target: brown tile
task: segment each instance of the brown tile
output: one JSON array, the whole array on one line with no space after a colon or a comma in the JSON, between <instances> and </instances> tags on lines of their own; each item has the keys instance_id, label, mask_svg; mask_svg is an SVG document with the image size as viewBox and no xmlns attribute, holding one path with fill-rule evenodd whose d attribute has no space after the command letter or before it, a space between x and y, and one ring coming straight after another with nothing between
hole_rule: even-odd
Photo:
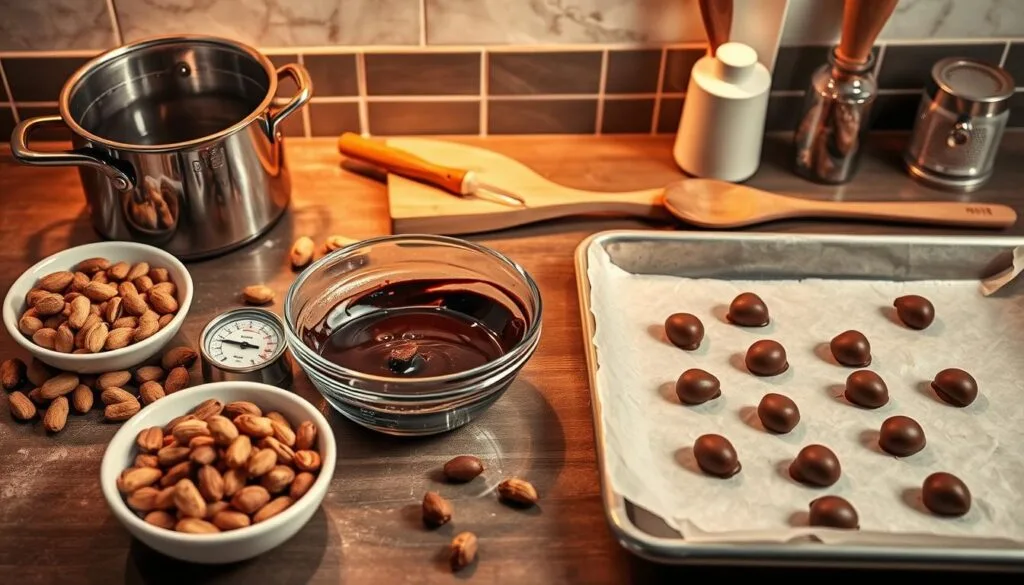
<instances>
[{"instance_id":1,"label":"brown tile","mask_svg":"<svg viewBox=\"0 0 1024 585\"><path fill-rule=\"evenodd\" d=\"M488 91L490 95L570 94L597 94L600 88L601 52L537 52L517 53L493 52L488 55L489 63L489 82Z\"/></svg>"},{"instance_id":2,"label":"brown tile","mask_svg":"<svg viewBox=\"0 0 1024 585\"><path fill-rule=\"evenodd\" d=\"M480 101L398 102L369 102L369 130L372 135L379 135L469 134L474 135L480 133Z\"/></svg>"},{"instance_id":3,"label":"brown tile","mask_svg":"<svg viewBox=\"0 0 1024 585\"><path fill-rule=\"evenodd\" d=\"M655 93L657 89L662 50L653 49L651 50L635 50L609 51L608 58L608 67L605 88L605 94Z\"/></svg>"},{"instance_id":4,"label":"brown tile","mask_svg":"<svg viewBox=\"0 0 1024 585\"><path fill-rule=\"evenodd\" d=\"M480 53L475 52L461 53L424 53L403 53L365 54L367 91L369 95L383 96L394 95L480 95Z\"/></svg>"},{"instance_id":5,"label":"brown tile","mask_svg":"<svg viewBox=\"0 0 1024 585\"><path fill-rule=\"evenodd\" d=\"M595 134L597 99L547 100L498 100L488 101L488 125L490 134Z\"/></svg>"},{"instance_id":6,"label":"brown tile","mask_svg":"<svg viewBox=\"0 0 1024 585\"><path fill-rule=\"evenodd\" d=\"M872 107L871 118L871 128L878 130L909 130L913 128L915 118L921 99L920 95L912 94L883 94L878 96Z\"/></svg>"},{"instance_id":7,"label":"brown tile","mask_svg":"<svg viewBox=\"0 0 1024 585\"><path fill-rule=\"evenodd\" d=\"M703 49L675 49L667 52L665 74L662 86L662 92L675 93L685 92L688 85L692 68L699 59L706 55L707 51Z\"/></svg>"},{"instance_id":8,"label":"brown tile","mask_svg":"<svg viewBox=\"0 0 1024 585\"><path fill-rule=\"evenodd\" d=\"M351 103L312 103L308 106L310 110L310 123L311 137L336 137L345 132L360 132L359 111L357 102Z\"/></svg>"},{"instance_id":9,"label":"brown tile","mask_svg":"<svg viewBox=\"0 0 1024 585\"><path fill-rule=\"evenodd\" d=\"M0 142L8 142L13 131L15 124L12 110L8 107L0 106Z\"/></svg>"},{"instance_id":10,"label":"brown tile","mask_svg":"<svg viewBox=\"0 0 1024 585\"><path fill-rule=\"evenodd\" d=\"M294 96L297 92L297 86L294 81L289 78L279 79L278 89L275 95L278 97L289 97ZM288 55L272 55L268 56L274 67L279 68L287 64L298 63L298 56L293 53Z\"/></svg>"},{"instance_id":11,"label":"brown tile","mask_svg":"<svg viewBox=\"0 0 1024 585\"><path fill-rule=\"evenodd\" d=\"M804 96L770 95L766 115L766 122L765 127L766 131L795 131L800 119L804 102Z\"/></svg>"},{"instance_id":12,"label":"brown tile","mask_svg":"<svg viewBox=\"0 0 1024 585\"><path fill-rule=\"evenodd\" d=\"M65 124L54 124L50 125L37 126L37 129L32 133L31 140L38 141L70 141L72 136L70 129ZM36 107L18 106L20 119L25 120L33 117L42 116L54 115L59 113L57 107Z\"/></svg>"},{"instance_id":13,"label":"brown tile","mask_svg":"<svg viewBox=\"0 0 1024 585\"><path fill-rule=\"evenodd\" d=\"M684 99L680 98L662 98L658 116L657 131L660 134L674 134L678 131Z\"/></svg>"},{"instance_id":14,"label":"brown tile","mask_svg":"<svg viewBox=\"0 0 1024 585\"><path fill-rule=\"evenodd\" d=\"M946 57L962 57L980 60L998 65L1005 47L1005 43L981 43L975 44L904 45L891 45L887 46L881 69L878 74L878 86L883 89L919 89L926 85L930 76L932 66L939 60Z\"/></svg>"},{"instance_id":15,"label":"brown tile","mask_svg":"<svg viewBox=\"0 0 1024 585\"><path fill-rule=\"evenodd\" d=\"M1015 87L1024 87L1024 42L1014 42L1011 46L1004 64L1004 68L1014 79Z\"/></svg>"},{"instance_id":16,"label":"brown tile","mask_svg":"<svg viewBox=\"0 0 1024 585\"><path fill-rule=\"evenodd\" d=\"M828 62L828 56L833 48L826 46L792 46L779 48L772 75L772 90L806 90L809 85L813 72Z\"/></svg>"},{"instance_id":17,"label":"brown tile","mask_svg":"<svg viewBox=\"0 0 1024 585\"><path fill-rule=\"evenodd\" d=\"M1011 97L1009 102L1010 110L1010 116L1007 124L1012 127L1019 128L1024 127L1024 91L1018 91Z\"/></svg>"},{"instance_id":18,"label":"brown tile","mask_svg":"<svg viewBox=\"0 0 1024 585\"><path fill-rule=\"evenodd\" d=\"M57 101L62 87L69 77L89 59L74 57L15 57L4 59L3 64L14 101Z\"/></svg>"},{"instance_id":19,"label":"brown tile","mask_svg":"<svg viewBox=\"0 0 1024 585\"><path fill-rule=\"evenodd\" d=\"M358 88L356 66L356 56L352 54L340 54L338 55L304 55L304 64L310 74L314 87L314 95L322 97L327 96L358 96Z\"/></svg>"},{"instance_id":20,"label":"brown tile","mask_svg":"<svg viewBox=\"0 0 1024 585\"><path fill-rule=\"evenodd\" d=\"M601 132L605 134L637 133L650 134L655 100L651 99L605 99Z\"/></svg>"}]
</instances>

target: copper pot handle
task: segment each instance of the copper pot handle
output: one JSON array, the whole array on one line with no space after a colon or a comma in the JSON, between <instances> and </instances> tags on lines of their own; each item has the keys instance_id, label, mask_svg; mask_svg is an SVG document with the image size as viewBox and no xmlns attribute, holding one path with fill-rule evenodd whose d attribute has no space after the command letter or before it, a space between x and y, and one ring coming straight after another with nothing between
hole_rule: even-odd
<instances>
[{"instance_id":1,"label":"copper pot handle","mask_svg":"<svg viewBox=\"0 0 1024 585\"><path fill-rule=\"evenodd\" d=\"M37 127L44 125L64 124L63 120L58 114L27 119L22 121L15 127L11 137L11 149L13 157L22 164L45 166L84 166L93 168L101 172L109 178L118 191L127 191L135 188L135 181L130 175L119 168L111 161L94 149L86 148L55 152L42 152L30 149L28 145L31 134Z\"/></svg>"},{"instance_id":2,"label":"copper pot handle","mask_svg":"<svg viewBox=\"0 0 1024 585\"><path fill-rule=\"evenodd\" d=\"M286 64L277 70L278 79L285 77L291 77L296 83L299 91L283 106L278 110L268 114L266 121L266 130L268 135L272 140L276 139L278 125L290 115L303 106L310 100L313 90L313 84L307 71L301 64Z\"/></svg>"}]
</instances>

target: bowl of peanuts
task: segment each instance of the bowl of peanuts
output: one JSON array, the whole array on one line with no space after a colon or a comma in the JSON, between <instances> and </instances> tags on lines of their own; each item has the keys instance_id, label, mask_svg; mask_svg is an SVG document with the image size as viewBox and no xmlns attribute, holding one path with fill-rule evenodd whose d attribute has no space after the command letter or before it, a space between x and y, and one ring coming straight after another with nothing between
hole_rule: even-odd
<instances>
[{"instance_id":1,"label":"bowl of peanuts","mask_svg":"<svg viewBox=\"0 0 1024 585\"><path fill-rule=\"evenodd\" d=\"M318 509L328 489L335 468L336 448L333 433L323 415L301 396L272 386L245 382L220 382L201 385L174 393L145 407L123 425L108 444L100 468L101 490L114 515L133 536L155 550L176 559L205 564L231 563L255 557L281 544L299 532Z\"/></svg>"},{"instance_id":2,"label":"bowl of peanuts","mask_svg":"<svg viewBox=\"0 0 1024 585\"><path fill-rule=\"evenodd\" d=\"M168 344L183 324L193 299L193 283L186 267L171 254L154 247L138 243L110 241L83 245L61 251L42 260L24 272L10 287L3 304L3 320L8 332L17 343L42 362L63 371L86 374L128 369L149 359Z\"/></svg>"}]
</instances>

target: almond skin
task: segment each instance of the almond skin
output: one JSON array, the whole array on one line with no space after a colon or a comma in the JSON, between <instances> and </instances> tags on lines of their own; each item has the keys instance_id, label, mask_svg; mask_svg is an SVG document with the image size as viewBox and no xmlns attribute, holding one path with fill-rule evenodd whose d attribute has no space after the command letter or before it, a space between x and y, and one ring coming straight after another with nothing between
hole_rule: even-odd
<instances>
[{"instance_id":1,"label":"almond skin","mask_svg":"<svg viewBox=\"0 0 1024 585\"><path fill-rule=\"evenodd\" d=\"M142 315L148 310L148 306L141 296L136 292L129 290L121 297L121 305L123 313L132 316L138 317Z\"/></svg>"},{"instance_id":2,"label":"almond skin","mask_svg":"<svg viewBox=\"0 0 1024 585\"><path fill-rule=\"evenodd\" d=\"M286 422L283 423L269 416L277 413L268 413L267 418L271 418L273 431L273 438L282 444L288 447L293 447L296 441L296 437L295 433Z\"/></svg>"},{"instance_id":3,"label":"almond skin","mask_svg":"<svg viewBox=\"0 0 1024 585\"><path fill-rule=\"evenodd\" d=\"M239 435L238 430L230 420L225 417L218 415L214 415L207 419L209 430L217 445L225 447L231 444Z\"/></svg>"},{"instance_id":4,"label":"almond skin","mask_svg":"<svg viewBox=\"0 0 1024 585\"><path fill-rule=\"evenodd\" d=\"M206 502L198 489L192 481L186 478L181 480L175 485L174 498L174 505L185 517L202 518L206 516Z\"/></svg>"},{"instance_id":5,"label":"almond skin","mask_svg":"<svg viewBox=\"0 0 1024 585\"><path fill-rule=\"evenodd\" d=\"M225 496L231 497L245 486L247 478L247 473L242 467L235 469L229 469L223 473L223 487Z\"/></svg>"},{"instance_id":6,"label":"almond skin","mask_svg":"<svg viewBox=\"0 0 1024 585\"><path fill-rule=\"evenodd\" d=\"M180 520L176 523L174 529L178 532L194 534L200 534L219 533L220 529L210 522L197 518L188 517Z\"/></svg>"},{"instance_id":7,"label":"almond skin","mask_svg":"<svg viewBox=\"0 0 1024 585\"><path fill-rule=\"evenodd\" d=\"M119 261L111 266L106 271L107 276L112 280L120 281L125 279L131 267L129 263L123 261Z\"/></svg>"},{"instance_id":8,"label":"almond skin","mask_svg":"<svg viewBox=\"0 0 1024 585\"><path fill-rule=\"evenodd\" d=\"M135 399L134 395L118 387L109 387L102 390L100 398L105 405L110 405Z\"/></svg>"},{"instance_id":9,"label":"almond skin","mask_svg":"<svg viewBox=\"0 0 1024 585\"><path fill-rule=\"evenodd\" d=\"M143 468L131 468L124 471L118 481L118 486L120 491L125 494L129 494L140 488L150 486L155 483L161 478L162 474L161 470L154 468L147 467Z\"/></svg>"},{"instance_id":10,"label":"almond skin","mask_svg":"<svg viewBox=\"0 0 1024 585\"><path fill-rule=\"evenodd\" d=\"M249 458L252 449L250 438L245 435L240 435L230 444L225 453L225 463L230 468L241 468L245 466Z\"/></svg>"},{"instance_id":11,"label":"almond skin","mask_svg":"<svg viewBox=\"0 0 1024 585\"><path fill-rule=\"evenodd\" d=\"M189 447L170 445L160 448L157 452L157 456L162 467L170 467L187 460L191 451Z\"/></svg>"},{"instance_id":12,"label":"almond skin","mask_svg":"<svg viewBox=\"0 0 1024 585\"><path fill-rule=\"evenodd\" d=\"M209 420L211 417L219 415L223 409L223 403L216 399L208 399L199 404L193 409L192 414L197 418L201 420Z\"/></svg>"},{"instance_id":13,"label":"almond skin","mask_svg":"<svg viewBox=\"0 0 1024 585\"><path fill-rule=\"evenodd\" d=\"M125 370L117 371L107 372L99 376L96 381L95 387L100 390L108 388L122 388L130 382L132 377L131 373Z\"/></svg>"},{"instance_id":14,"label":"almond skin","mask_svg":"<svg viewBox=\"0 0 1024 585\"><path fill-rule=\"evenodd\" d=\"M260 484L272 494L277 494L286 491L290 486L296 475L293 469L286 465L278 465L262 476Z\"/></svg>"},{"instance_id":15,"label":"almond skin","mask_svg":"<svg viewBox=\"0 0 1024 585\"><path fill-rule=\"evenodd\" d=\"M151 381L161 381L164 377L164 370L159 366L153 365L151 366L142 366L136 370L135 377L136 382L140 384Z\"/></svg>"},{"instance_id":16,"label":"almond skin","mask_svg":"<svg viewBox=\"0 0 1024 585\"><path fill-rule=\"evenodd\" d=\"M135 457L133 467L150 467L159 468L159 460L154 454L140 453Z\"/></svg>"},{"instance_id":17,"label":"almond skin","mask_svg":"<svg viewBox=\"0 0 1024 585\"><path fill-rule=\"evenodd\" d=\"M164 390L168 395L188 387L190 379L188 371L183 367L175 367L169 371L164 383Z\"/></svg>"},{"instance_id":18,"label":"almond skin","mask_svg":"<svg viewBox=\"0 0 1024 585\"><path fill-rule=\"evenodd\" d=\"M92 409L94 402L94 395L92 389L84 384L79 384L71 394L71 403L77 413L84 414Z\"/></svg>"},{"instance_id":19,"label":"almond skin","mask_svg":"<svg viewBox=\"0 0 1024 585\"><path fill-rule=\"evenodd\" d=\"M356 240L338 235L331 235L326 238L325 243L325 251L331 252L356 242Z\"/></svg>"},{"instance_id":20,"label":"almond skin","mask_svg":"<svg viewBox=\"0 0 1024 585\"><path fill-rule=\"evenodd\" d=\"M58 326L54 340L54 350L61 353L71 353L75 348L75 334L71 329L66 322Z\"/></svg>"},{"instance_id":21,"label":"almond skin","mask_svg":"<svg viewBox=\"0 0 1024 585\"><path fill-rule=\"evenodd\" d=\"M464 532L457 535L452 541L450 548L450 563L453 570L457 571L473 563L476 557L478 547L478 543L476 535L470 532Z\"/></svg>"},{"instance_id":22,"label":"almond skin","mask_svg":"<svg viewBox=\"0 0 1024 585\"><path fill-rule=\"evenodd\" d=\"M295 500L301 498L312 486L315 480L315 476L311 473L307 472L302 472L297 474L291 484L289 495Z\"/></svg>"},{"instance_id":23,"label":"almond skin","mask_svg":"<svg viewBox=\"0 0 1024 585\"><path fill-rule=\"evenodd\" d=\"M468 455L462 455L454 458L449 461L444 465L443 470L444 475L449 481L462 483L470 481L480 475L484 469L482 462L476 457Z\"/></svg>"},{"instance_id":24,"label":"almond skin","mask_svg":"<svg viewBox=\"0 0 1024 585\"><path fill-rule=\"evenodd\" d=\"M8 400L11 413L15 419L25 421L34 418L36 414L36 407L30 399L22 392L15 391L8 395Z\"/></svg>"},{"instance_id":25,"label":"almond skin","mask_svg":"<svg viewBox=\"0 0 1024 585\"><path fill-rule=\"evenodd\" d=\"M64 291L71 283L74 277L73 273L69 271L60 271L46 275L40 279L36 286L38 288L50 292L55 293Z\"/></svg>"},{"instance_id":26,"label":"almond skin","mask_svg":"<svg viewBox=\"0 0 1024 585\"><path fill-rule=\"evenodd\" d=\"M161 365L163 369L169 371L178 366L187 368L191 367L195 362L198 357L198 353L190 347L181 346L168 350L163 356L161 360Z\"/></svg>"},{"instance_id":27,"label":"almond skin","mask_svg":"<svg viewBox=\"0 0 1024 585\"><path fill-rule=\"evenodd\" d=\"M149 381L140 385L139 390L140 397L143 403L148 405L164 397L165 397L165 392L161 384L156 381Z\"/></svg>"},{"instance_id":28,"label":"almond skin","mask_svg":"<svg viewBox=\"0 0 1024 585\"><path fill-rule=\"evenodd\" d=\"M152 307L154 311L161 315L168 314L172 314L177 312L179 307L177 300L171 295L162 291L151 291L149 293L149 303Z\"/></svg>"},{"instance_id":29,"label":"almond skin","mask_svg":"<svg viewBox=\"0 0 1024 585\"><path fill-rule=\"evenodd\" d=\"M284 465L289 465L293 463L295 454L293 450L288 446L280 442L274 437L267 437L262 439L260 445L264 448L275 453L277 463Z\"/></svg>"},{"instance_id":30,"label":"almond skin","mask_svg":"<svg viewBox=\"0 0 1024 585\"><path fill-rule=\"evenodd\" d=\"M12 358L3 361L0 365L0 383L4 390L11 390L19 386L24 383L27 369L24 362L16 358Z\"/></svg>"},{"instance_id":31,"label":"almond skin","mask_svg":"<svg viewBox=\"0 0 1024 585\"><path fill-rule=\"evenodd\" d=\"M225 405L222 414L226 417L233 420L233 419L242 414L250 414L256 416L262 416L262 411L258 406L251 402L245 401L234 401Z\"/></svg>"},{"instance_id":32,"label":"almond skin","mask_svg":"<svg viewBox=\"0 0 1024 585\"><path fill-rule=\"evenodd\" d=\"M127 420L139 412L141 406L137 399L133 397L130 401L126 401L108 405L104 410L104 416L107 421L112 422L119 422Z\"/></svg>"},{"instance_id":33,"label":"almond skin","mask_svg":"<svg viewBox=\"0 0 1024 585\"><path fill-rule=\"evenodd\" d=\"M47 349L54 349L56 337L56 330L52 328L44 327L39 329L33 334L32 339L35 344Z\"/></svg>"},{"instance_id":34,"label":"almond skin","mask_svg":"<svg viewBox=\"0 0 1024 585\"><path fill-rule=\"evenodd\" d=\"M136 512L148 512L154 510L156 499L159 494L160 490L154 487L144 487L136 490L129 495L126 501L127 505Z\"/></svg>"},{"instance_id":35,"label":"almond skin","mask_svg":"<svg viewBox=\"0 0 1024 585\"><path fill-rule=\"evenodd\" d=\"M275 297L274 291L270 288L264 285L251 285L246 287L242 291L242 298L246 304L259 306L269 304L273 302Z\"/></svg>"},{"instance_id":36,"label":"almond skin","mask_svg":"<svg viewBox=\"0 0 1024 585\"><path fill-rule=\"evenodd\" d=\"M252 517L253 523L259 523L267 520L279 514L291 506L294 500L287 496L279 496L262 507Z\"/></svg>"},{"instance_id":37,"label":"almond skin","mask_svg":"<svg viewBox=\"0 0 1024 585\"><path fill-rule=\"evenodd\" d=\"M104 349L109 333L109 329L107 323L97 323L88 329L84 337L84 348L91 353L99 353Z\"/></svg>"},{"instance_id":38,"label":"almond skin","mask_svg":"<svg viewBox=\"0 0 1024 585\"><path fill-rule=\"evenodd\" d=\"M183 421L174 426L172 430L172 434L179 444L187 445L191 439L197 436L206 436L210 434L208 424L204 421L197 419Z\"/></svg>"},{"instance_id":39,"label":"almond skin","mask_svg":"<svg viewBox=\"0 0 1024 585\"><path fill-rule=\"evenodd\" d=\"M136 443L140 450L147 453L154 453L160 450L163 446L163 430L159 427L151 427L141 431L137 437Z\"/></svg>"},{"instance_id":40,"label":"almond skin","mask_svg":"<svg viewBox=\"0 0 1024 585\"><path fill-rule=\"evenodd\" d=\"M150 320L140 319L139 326L132 332L132 342L137 343L146 340L160 330L158 320Z\"/></svg>"},{"instance_id":41,"label":"almond skin","mask_svg":"<svg viewBox=\"0 0 1024 585\"><path fill-rule=\"evenodd\" d=\"M148 292L153 285L153 281L147 275L143 275L133 280L132 282L136 287L140 293Z\"/></svg>"},{"instance_id":42,"label":"almond skin","mask_svg":"<svg viewBox=\"0 0 1024 585\"><path fill-rule=\"evenodd\" d=\"M76 374L68 373L61 373L47 380L41 387L41 397L47 400L51 400L59 396L62 396L71 392L79 385L79 378Z\"/></svg>"},{"instance_id":43,"label":"almond skin","mask_svg":"<svg viewBox=\"0 0 1024 585\"><path fill-rule=\"evenodd\" d=\"M148 275L150 268L149 263L142 261L133 265L124 278L124 280L132 281L144 275Z\"/></svg>"},{"instance_id":44,"label":"almond skin","mask_svg":"<svg viewBox=\"0 0 1024 585\"><path fill-rule=\"evenodd\" d=\"M27 337L33 337L38 330L43 328L43 323L36 315L36 313L30 314L26 313L19 319L18 326L20 332Z\"/></svg>"},{"instance_id":45,"label":"almond skin","mask_svg":"<svg viewBox=\"0 0 1024 585\"><path fill-rule=\"evenodd\" d=\"M170 279L169 276L169 271L165 268L159 268L155 267L151 268L148 275L153 283L168 283Z\"/></svg>"},{"instance_id":46,"label":"almond skin","mask_svg":"<svg viewBox=\"0 0 1024 585\"><path fill-rule=\"evenodd\" d=\"M500 498L507 503L522 506L531 506L537 503L538 499L538 495L534 487L529 482L516 478L512 478L501 482L498 486L497 490Z\"/></svg>"},{"instance_id":47,"label":"almond skin","mask_svg":"<svg viewBox=\"0 0 1024 585\"><path fill-rule=\"evenodd\" d=\"M188 444L191 451L188 459L195 464L201 466L208 466L212 464L216 461L217 455L216 451L211 444L196 444L196 441L209 440L213 440L208 437L196 437Z\"/></svg>"},{"instance_id":48,"label":"almond skin","mask_svg":"<svg viewBox=\"0 0 1024 585\"><path fill-rule=\"evenodd\" d=\"M44 293L38 298L33 306L38 314L42 316L51 316L60 313L64 310L65 302L62 295L54 293Z\"/></svg>"},{"instance_id":49,"label":"almond skin","mask_svg":"<svg viewBox=\"0 0 1024 585\"><path fill-rule=\"evenodd\" d=\"M51 403L44 414L43 421L43 425L46 430L53 433L59 432L65 427L69 411L69 402L66 396L57 396Z\"/></svg>"},{"instance_id":50,"label":"almond skin","mask_svg":"<svg viewBox=\"0 0 1024 585\"><path fill-rule=\"evenodd\" d=\"M296 450L311 450L317 442L317 430L315 425L310 421L304 421L299 426L296 432L296 440L293 446Z\"/></svg>"},{"instance_id":51,"label":"almond skin","mask_svg":"<svg viewBox=\"0 0 1024 585\"><path fill-rule=\"evenodd\" d=\"M107 270L111 265L108 259L96 257L84 260L79 263L76 268L76 271L81 272L87 275L91 275L98 272Z\"/></svg>"},{"instance_id":52,"label":"almond skin","mask_svg":"<svg viewBox=\"0 0 1024 585\"><path fill-rule=\"evenodd\" d=\"M246 514L232 510L224 510L213 516L212 523L220 529L224 531L233 530L250 526L251 524L250 518Z\"/></svg>"},{"instance_id":53,"label":"almond skin","mask_svg":"<svg viewBox=\"0 0 1024 585\"><path fill-rule=\"evenodd\" d=\"M240 433L255 438L261 438L269 436L273 434L273 427L269 418L250 415L249 413L237 416L233 421Z\"/></svg>"},{"instance_id":54,"label":"almond skin","mask_svg":"<svg viewBox=\"0 0 1024 585\"><path fill-rule=\"evenodd\" d=\"M131 316L123 316L111 323L111 329L128 329L129 331L135 329L138 325L138 318Z\"/></svg>"},{"instance_id":55,"label":"almond skin","mask_svg":"<svg viewBox=\"0 0 1024 585\"><path fill-rule=\"evenodd\" d=\"M155 510L145 514L144 521L147 523L164 529L173 530L177 522L176 518L167 512L162 510Z\"/></svg>"},{"instance_id":56,"label":"almond skin","mask_svg":"<svg viewBox=\"0 0 1024 585\"><path fill-rule=\"evenodd\" d=\"M115 328L109 332L104 345L104 350L113 350L127 347L132 341L132 337L134 329L126 328Z\"/></svg>"},{"instance_id":57,"label":"almond skin","mask_svg":"<svg viewBox=\"0 0 1024 585\"><path fill-rule=\"evenodd\" d=\"M123 301L121 297L115 297L108 301L106 307L103 309L102 314L103 319L108 323L114 323L123 315Z\"/></svg>"},{"instance_id":58,"label":"almond skin","mask_svg":"<svg viewBox=\"0 0 1024 585\"><path fill-rule=\"evenodd\" d=\"M68 322L69 326L75 329L81 328L84 324L90 313L91 305L89 299L83 296L78 296L69 303L71 309L68 318Z\"/></svg>"},{"instance_id":59,"label":"almond skin","mask_svg":"<svg viewBox=\"0 0 1024 585\"><path fill-rule=\"evenodd\" d=\"M116 287L109 284L105 284L93 281L83 289L82 294L95 302L101 302L106 301L117 295L118 292Z\"/></svg>"},{"instance_id":60,"label":"almond skin","mask_svg":"<svg viewBox=\"0 0 1024 585\"><path fill-rule=\"evenodd\" d=\"M263 486L251 485L243 488L234 494L231 499L231 505L236 509L247 514L252 514L267 504L270 500L270 494Z\"/></svg>"},{"instance_id":61,"label":"almond skin","mask_svg":"<svg viewBox=\"0 0 1024 585\"><path fill-rule=\"evenodd\" d=\"M306 236L302 236L295 240L290 251L290 261L293 268L298 269L302 268L309 264L312 260L315 248L315 244L312 239Z\"/></svg>"},{"instance_id":62,"label":"almond skin","mask_svg":"<svg viewBox=\"0 0 1024 585\"><path fill-rule=\"evenodd\" d=\"M161 480L161 486L166 488L175 486L180 481L190 476L192 469L192 463L187 460L178 463L170 467L166 472L164 476Z\"/></svg>"},{"instance_id":63,"label":"almond skin","mask_svg":"<svg viewBox=\"0 0 1024 585\"><path fill-rule=\"evenodd\" d=\"M250 477L256 478L264 475L273 469L277 462L277 455L272 449L262 449L253 455L251 455L247 463L247 470Z\"/></svg>"},{"instance_id":64,"label":"almond skin","mask_svg":"<svg viewBox=\"0 0 1024 585\"><path fill-rule=\"evenodd\" d=\"M201 495L205 498L207 502L215 502L221 500L224 495L224 483L222 477L215 468L209 465L205 465L200 467L197 473L197 478L199 483L198 488Z\"/></svg>"},{"instance_id":65,"label":"almond skin","mask_svg":"<svg viewBox=\"0 0 1024 585\"><path fill-rule=\"evenodd\" d=\"M293 460L295 467L301 471L307 471L312 472L319 469L321 462L320 456L316 451L306 450L300 450L295 452Z\"/></svg>"},{"instance_id":66,"label":"almond skin","mask_svg":"<svg viewBox=\"0 0 1024 585\"><path fill-rule=\"evenodd\" d=\"M431 491L425 494L422 504L422 514L424 524L432 528L438 527L450 521L453 513L452 507L449 501L445 499L436 492Z\"/></svg>"}]
</instances>

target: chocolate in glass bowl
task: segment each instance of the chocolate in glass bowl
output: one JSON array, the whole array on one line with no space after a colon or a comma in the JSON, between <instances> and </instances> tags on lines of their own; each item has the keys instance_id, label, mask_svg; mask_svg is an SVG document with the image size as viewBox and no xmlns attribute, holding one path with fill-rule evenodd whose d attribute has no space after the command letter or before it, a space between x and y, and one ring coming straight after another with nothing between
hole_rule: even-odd
<instances>
[{"instance_id":1,"label":"chocolate in glass bowl","mask_svg":"<svg viewBox=\"0 0 1024 585\"><path fill-rule=\"evenodd\" d=\"M293 357L328 402L343 415L364 426L390 434L419 435L439 433L462 426L499 399L535 351L541 334L542 303L536 283L520 266L494 250L456 238L422 235L399 235L366 240L332 252L303 271L290 288L284 307L288 341Z\"/></svg>"}]
</instances>

